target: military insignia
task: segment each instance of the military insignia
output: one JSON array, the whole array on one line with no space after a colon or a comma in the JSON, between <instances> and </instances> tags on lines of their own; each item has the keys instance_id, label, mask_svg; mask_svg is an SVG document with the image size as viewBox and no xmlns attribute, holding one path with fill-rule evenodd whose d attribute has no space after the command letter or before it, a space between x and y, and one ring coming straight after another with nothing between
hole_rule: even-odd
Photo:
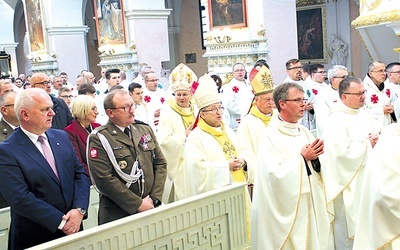
<instances>
[{"instance_id":1,"label":"military insignia","mask_svg":"<svg viewBox=\"0 0 400 250\"><path fill-rule=\"evenodd\" d=\"M117 134L116 130L113 130L112 132L113 134Z\"/></svg>"},{"instance_id":2,"label":"military insignia","mask_svg":"<svg viewBox=\"0 0 400 250\"><path fill-rule=\"evenodd\" d=\"M124 159L123 161L119 161L118 164L121 170L125 169L127 167L127 163Z\"/></svg>"},{"instance_id":3,"label":"military insignia","mask_svg":"<svg viewBox=\"0 0 400 250\"><path fill-rule=\"evenodd\" d=\"M144 149L148 149L148 142L152 141L152 138L150 134L144 134L146 135L142 135L140 139L140 143L141 143Z\"/></svg>"},{"instance_id":4,"label":"military insignia","mask_svg":"<svg viewBox=\"0 0 400 250\"><path fill-rule=\"evenodd\" d=\"M97 158L98 156L98 150L96 148L92 148L90 151L90 157L93 158Z\"/></svg>"}]
</instances>

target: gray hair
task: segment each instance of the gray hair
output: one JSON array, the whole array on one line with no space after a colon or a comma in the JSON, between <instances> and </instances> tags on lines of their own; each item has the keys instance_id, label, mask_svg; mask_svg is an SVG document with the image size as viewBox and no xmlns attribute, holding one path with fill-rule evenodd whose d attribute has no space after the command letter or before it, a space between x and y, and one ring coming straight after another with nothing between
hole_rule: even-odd
<instances>
[{"instance_id":1,"label":"gray hair","mask_svg":"<svg viewBox=\"0 0 400 250\"><path fill-rule=\"evenodd\" d=\"M25 108L25 109L32 108L35 104L35 96L37 100L39 95L43 94L49 98L50 98L46 91L40 88L29 88L21 92L17 95L14 103L14 107L17 118L21 121L20 111Z\"/></svg>"},{"instance_id":2,"label":"gray hair","mask_svg":"<svg viewBox=\"0 0 400 250\"><path fill-rule=\"evenodd\" d=\"M385 64L381 61L371 61L368 66L368 72L370 72L374 70L376 65L375 66L376 63Z\"/></svg>"},{"instance_id":3,"label":"gray hair","mask_svg":"<svg viewBox=\"0 0 400 250\"><path fill-rule=\"evenodd\" d=\"M0 96L0 107L4 105L10 104L8 103L7 102L9 101L10 97L10 95L12 95L11 97L14 96L14 97L18 94L14 91L9 91L11 92L7 92Z\"/></svg>"},{"instance_id":4,"label":"gray hair","mask_svg":"<svg viewBox=\"0 0 400 250\"><path fill-rule=\"evenodd\" d=\"M337 73L339 70L343 70L347 71L347 68L345 66L341 65L335 65L330 69L329 69L327 73L328 81L330 83L332 78L336 77L339 74Z\"/></svg>"}]
</instances>

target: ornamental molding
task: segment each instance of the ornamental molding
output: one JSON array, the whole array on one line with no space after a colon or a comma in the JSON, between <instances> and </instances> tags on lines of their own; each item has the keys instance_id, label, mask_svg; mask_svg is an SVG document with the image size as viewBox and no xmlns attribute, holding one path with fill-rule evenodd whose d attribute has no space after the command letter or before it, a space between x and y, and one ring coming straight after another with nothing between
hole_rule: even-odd
<instances>
[{"instance_id":1,"label":"ornamental molding","mask_svg":"<svg viewBox=\"0 0 400 250\"><path fill-rule=\"evenodd\" d=\"M360 16L358 17L351 23L354 28L358 28L366 26L378 25L383 23L398 22L400 21L400 12L396 11L393 11L389 12L381 13L378 15L364 16Z\"/></svg>"},{"instance_id":2,"label":"ornamental molding","mask_svg":"<svg viewBox=\"0 0 400 250\"><path fill-rule=\"evenodd\" d=\"M47 60L45 61L31 62L32 67L31 68L32 73L36 73L40 72L45 73L49 75L58 75L58 64L56 60Z\"/></svg>"},{"instance_id":3,"label":"ornamental molding","mask_svg":"<svg viewBox=\"0 0 400 250\"><path fill-rule=\"evenodd\" d=\"M325 4L325 1L323 0L298 0L296 1L296 5L297 9L299 7L311 6Z\"/></svg>"},{"instance_id":4,"label":"ornamental molding","mask_svg":"<svg viewBox=\"0 0 400 250\"><path fill-rule=\"evenodd\" d=\"M208 70L213 71L219 74L226 74L231 72L231 68L234 64L238 62L243 63L247 67L252 67L257 60L266 58L269 52L267 43L267 39L263 40L257 40L249 41L237 42L215 43L206 45L206 52L203 57L207 58L208 64Z\"/></svg>"},{"instance_id":5,"label":"ornamental molding","mask_svg":"<svg viewBox=\"0 0 400 250\"><path fill-rule=\"evenodd\" d=\"M172 10L173 9L157 9L159 10L152 9L146 10L140 9L138 10L129 10L125 11L125 18L126 16L127 20L142 19L167 19L169 16Z\"/></svg>"},{"instance_id":6,"label":"ornamental molding","mask_svg":"<svg viewBox=\"0 0 400 250\"><path fill-rule=\"evenodd\" d=\"M87 26L68 26L64 27L48 27L47 30L49 35L63 35L67 34L69 35L78 34L82 34L82 33L86 34L89 30L90 28Z\"/></svg>"},{"instance_id":7,"label":"ornamental molding","mask_svg":"<svg viewBox=\"0 0 400 250\"><path fill-rule=\"evenodd\" d=\"M125 71L127 71L134 67L138 65L138 60L137 53L135 52L127 52L125 53L120 53L110 54L100 55L101 62L97 65L99 66L103 69L115 68L119 68Z\"/></svg>"}]
</instances>

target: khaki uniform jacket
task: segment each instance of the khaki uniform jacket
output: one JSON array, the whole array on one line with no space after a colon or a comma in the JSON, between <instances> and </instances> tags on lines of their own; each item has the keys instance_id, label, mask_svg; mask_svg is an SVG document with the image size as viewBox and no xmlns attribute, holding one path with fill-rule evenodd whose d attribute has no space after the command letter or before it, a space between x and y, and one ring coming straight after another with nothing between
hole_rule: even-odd
<instances>
[{"instance_id":1,"label":"khaki uniform jacket","mask_svg":"<svg viewBox=\"0 0 400 250\"><path fill-rule=\"evenodd\" d=\"M110 160L99 139L98 135L91 133L88 139L89 148L88 157L88 164L91 176L100 193L99 220L99 224L103 224L136 213L143 200L141 199L148 195L161 201L167 172L167 164L152 130L148 125L137 121L130 126L132 139L122 132L119 128L109 121L106 125L99 127L95 130L105 136L110 144L117 162L120 167L125 173L130 174L136 158L144 172L144 185L142 179L133 184L128 188L125 181L123 181L114 169Z\"/></svg>"}]
</instances>

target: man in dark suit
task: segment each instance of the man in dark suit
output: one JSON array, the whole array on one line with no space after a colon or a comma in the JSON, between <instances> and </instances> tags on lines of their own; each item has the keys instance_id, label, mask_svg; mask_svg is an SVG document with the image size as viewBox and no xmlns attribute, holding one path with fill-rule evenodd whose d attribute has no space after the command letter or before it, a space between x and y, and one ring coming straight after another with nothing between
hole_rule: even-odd
<instances>
[{"instance_id":1,"label":"man in dark suit","mask_svg":"<svg viewBox=\"0 0 400 250\"><path fill-rule=\"evenodd\" d=\"M1 118L0 123L0 142L5 140L6 138L12 134L17 126L19 126L19 121L17 117L16 116L14 108L14 101L16 96L16 92L10 91L12 92L7 92L3 95L0 95L0 111L3 117ZM8 207L8 205L1 194L0 192L0 208Z\"/></svg>"},{"instance_id":2,"label":"man in dark suit","mask_svg":"<svg viewBox=\"0 0 400 250\"><path fill-rule=\"evenodd\" d=\"M82 227L81 223L88 207L90 188L89 179L82 165L78 159L67 134L62 130L50 129L54 113L52 109L53 105L49 95L42 89L33 88L25 90L18 95L15 101L15 111L20 122L20 127L13 134L0 144L0 190L11 209L11 223L9 235L9 249L23 249L55 239L60 237L78 232Z\"/></svg>"},{"instance_id":3,"label":"man in dark suit","mask_svg":"<svg viewBox=\"0 0 400 250\"><path fill-rule=\"evenodd\" d=\"M133 214L151 209L161 204L160 200L162 196L167 172L166 169L167 163L162 153L152 130L149 125L134 120L134 104L132 99L126 90L118 89L110 92L106 97L104 101L104 107L109 118L109 122L105 125L95 129L89 136L88 140L89 148L88 164L94 183L100 192L99 224L107 223ZM100 136L106 139L110 147L100 141ZM107 154L108 149L111 156ZM119 165L113 164L114 161Z\"/></svg>"},{"instance_id":4,"label":"man in dark suit","mask_svg":"<svg viewBox=\"0 0 400 250\"><path fill-rule=\"evenodd\" d=\"M49 76L44 73L34 73L31 78L31 84L32 88L40 88L45 90L49 94L51 99L53 103L53 107L52 108L55 114L52 121L52 128L63 129L73 121L72 115L69 109L64 100L51 96L51 82Z\"/></svg>"}]
</instances>

